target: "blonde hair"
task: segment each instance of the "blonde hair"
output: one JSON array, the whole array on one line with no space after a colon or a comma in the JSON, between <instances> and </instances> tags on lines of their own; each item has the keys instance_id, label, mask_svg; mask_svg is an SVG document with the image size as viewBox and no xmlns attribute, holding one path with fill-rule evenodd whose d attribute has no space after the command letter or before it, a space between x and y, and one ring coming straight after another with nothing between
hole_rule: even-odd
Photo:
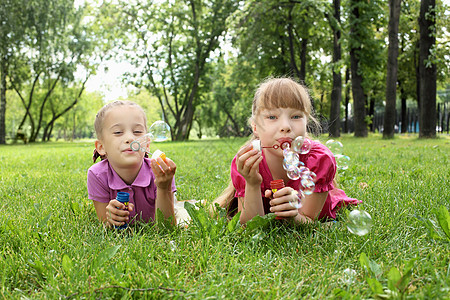
<instances>
[{"instance_id":1,"label":"blonde hair","mask_svg":"<svg viewBox=\"0 0 450 300\"><path fill-rule=\"evenodd\" d=\"M142 108L141 106L134 102L130 101L124 101L118 100L107 104L100 109L97 114L94 122L94 126L97 138L98 139L102 139L103 122L108 111L112 109L113 108L120 106L128 106L133 107L141 111L143 115L144 119L144 125L146 129L147 120L145 112Z\"/></svg>"},{"instance_id":2,"label":"blonde hair","mask_svg":"<svg viewBox=\"0 0 450 300\"><path fill-rule=\"evenodd\" d=\"M285 77L275 78L272 77L265 80L259 85L255 93L252 105L252 115L249 120L250 125L256 118L262 109L283 108L293 108L298 109L304 113L306 118L314 123L319 128L319 122L313 117L312 108L310 97L307 88L293 79ZM235 193L235 189L231 180L228 186L219 197L215 199L213 203L218 203L220 207L226 208L228 217L232 217L237 211L237 202L234 197ZM249 140L242 148L248 145L251 141L255 139L253 133Z\"/></svg>"}]
</instances>

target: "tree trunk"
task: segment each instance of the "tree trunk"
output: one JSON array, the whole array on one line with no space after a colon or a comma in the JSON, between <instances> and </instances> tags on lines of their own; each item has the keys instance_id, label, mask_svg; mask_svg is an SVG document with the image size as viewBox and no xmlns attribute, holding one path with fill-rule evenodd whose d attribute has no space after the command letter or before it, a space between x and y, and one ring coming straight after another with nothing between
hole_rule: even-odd
<instances>
[{"instance_id":1,"label":"tree trunk","mask_svg":"<svg viewBox=\"0 0 450 300\"><path fill-rule=\"evenodd\" d=\"M383 138L394 138L394 130L396 114L396 93L398 69L398 30L400 14L401 0L389 0L389 7L390 15L388 28L389 36L388 56L387 67L386 90L386 103L383 128Z\"/></svg>"},{"instance_id":2,"label":"tree trunk","mask_svg":"<svg viewBox=\"0 0 450 300\"><path fill-rule=\"evenodd\" d=\"M436 137L436 90L437 70L432 51L433 47L435 46L436 40L435 36L436 32L435 11L436 7L435 0L422 0L421 2L419 22L420 32L419 72L420 80L420 107L419 130L419 137L424 138L432 138Z\"/></svg>"},{"instance_id":3,"label":"tree trunk","mask_svg":"<svg viewBox=\"0 0 450 300\"><path fill-rule=\"evenodd\" d=\"M340 40L341 34L339 26L334 26L332 22L330 22L333 34L333 88L331 94L330 122L329 131L329 137L339 137L341 124L340 119L340 108L342 97L342 78L341 74L340 69L336 68L337 63L341 60L341 51ZM340 0L333 0L334 8L334 17L337 24L340 24Z\"/></svg>"},{"instance_id":4,"label":"tree trunk","mask_svg":"<svg viewBox=\"0 0 450 300\"><path fill-rule=\"evenodd\" d=\"M366 96L363 89L362 83L363 79L359 69L359 65L360 61L358 55L361 50L360 42L358 47L352 46L350 49L351 76L352 80L352 88L354 107L354 133L355 137L367 137L368 133L366 118ZM357 5L353 5L352 14L354 19L359 19L359 10ZM353 25L349 33L354 36L354 38L358 39L358 35L357 30Z\"/></svg>"},{"instance_id":5,"label":"tree trunk","mask_svg":"<svg viewBox=\"0 0 450 300\"><path fill-rule=\"evenodd\" d=\"M400 91L401 107L401 133L406 133L407 131L408 124L407 119L407 98L404 89L403 83L400 81L398 81Z\"/></svg>"},{"instance_id":6,"label":"tree trunk","mask_svg":"<svg viewBox=\"0 0 450 300\"><path fill-rule=\"evenodd\" d=\"M0 69L1 67L0 74L0 144L5 144L6 142L6 124L5 119L6 109L6 79L7 65L6 61L7 60L2 57L0 64L1 64Z\"/></svg>"},{"instance_id":7,"label":"tree trunk","mask_svg":"<svg viewBox=\"0 0 450 300\"><path fill-rule=\"evenodd\" d=\"M350 99L350 83L349 85L350 77L350 70L347 66L346 70L345 81L345 115L344 132L347 133L349 132L348 124L349 114L348 108Z\"/></svg>"}]
</instances>

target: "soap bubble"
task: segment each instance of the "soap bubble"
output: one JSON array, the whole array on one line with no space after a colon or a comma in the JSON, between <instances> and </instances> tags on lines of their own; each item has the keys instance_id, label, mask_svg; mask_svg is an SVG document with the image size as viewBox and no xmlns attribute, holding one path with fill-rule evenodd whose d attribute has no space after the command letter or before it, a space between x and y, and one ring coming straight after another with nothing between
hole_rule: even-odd
<instances>
[{"instance_id":1,"label":"soap bubble","mask_svg":"<svg viewBox=\"0 0 450 300\"><path fill-rule=\"evenodd\" d=\"M149 130L153 137L153 140L156 142L166 141L166 140L170 139L170 128L168 124L163 121L156 121L151 125Z\"/></svg>"},{"instance_id":2,"label":"soap bubble","mask_svg":"<svg viewBox=\"0 0 450 300\"><path fill-rule=\"evenodd\" d=\"M346 284L352 284L355 280L356 275L356 271L348 268L343 271L342 282Z\"/></svg>"},{"instance_id":3,"label":"soap bubble","mask_svg":"<svg viewBox=\"0 0 450 300\"><path fill-rule=\"evenodd\" d=\"M347 229L352 233L361 236L365 235L370 231L372 224L372 219L370 215L366 212L362 210L355 210L351 211L348 217L347 225Z\"/></svg>"},{"instance_id":4,"label":"soap bubble","mask_svg":"<svg viewBox=\"0 0 450 300\"><path fill-rule=\"evenodd\" d=\"M299 152L301 154L305 154L309 153L310 150L312 146L312 141L309 139L305 138Z\"/></svg>"},{"instance_id":5,"label":"soap bubble","mask_svg":"<svg viewBox=\"0 0 450 300\"><path fill-rule=\"evenodd\" d=\"M290 165L287 170L287 176L292 180L298 180L300 177L300 171L298 167L294 165Z\"/></svg>"},{"instance_id":6,"label":"soap bubble","mask_svg":"<svg viewBox=\"0 0 450 300\"><path fill-rule=\"evenodd\" d=\"M298 209L302 207L302 202L301 202L304 195L302 191L298 191L294 190L291 192L292 198L289 202L292 207Z\"/></svg>"},{"instance_id":7,"label":"soap bubble","mask_svg":"<svg viewBox=\"0 0 450 300\"><path fill-rule=\"evenodd\" d=\"M303 177L301 180L301 184L303 188L302 190L304 193L304 194L308 195L312 194L315 188L315 184L311 177Z\"/></svg>"},{"instance_id":8,"label":"soap bubble","mask_svg":"<svg viewBox=\"0 0 450 300\"><path fill-rule=\"evenodd\" d=\"M335 156L338 155L342 155L343 153L343 145L341 142L334 140L331 139L326 142L326 145L329 149Z\"/></svg>"},{"instance_id":9,"label":"soap bubble","mask_svg":"<svg viewBox=\"0 0 450 300\"><path fill-rule=\"evenodd\" d=\"M335 155L335 156L337 167L340 170L344 170L348 169L350 160L350 156L349 158L348 156L339 154L340 155Z\"/></svg>"},{"instance_id":10,"label":"soap bubble","mask_svg":"<svg viewBox=\"0 0 450 300\"><path fill-rule=\"evenodd\" d=\"M298 136L293 140L291 144L292 148L295 152L301 152L301 149L304 142L304 137L302 136Z\"/></svg>"}]
</instances>

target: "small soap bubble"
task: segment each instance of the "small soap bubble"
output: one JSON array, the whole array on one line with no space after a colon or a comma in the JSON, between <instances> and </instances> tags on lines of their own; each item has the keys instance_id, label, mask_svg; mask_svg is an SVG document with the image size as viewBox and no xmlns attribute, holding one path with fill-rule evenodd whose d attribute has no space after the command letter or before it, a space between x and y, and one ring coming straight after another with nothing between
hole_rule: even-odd
<instances>
[{"instance_id":1,"label":"small soap bubble","mask_svg":"<svg viewBox=\"0 0 450 300\"><path fill-rule=\"evenodd\" d=\"M342 155L343 153L343 147L342 142L331 139L326 142L326 145L329 149L335 156L338 155Z\"/></svg>"},{"instance_id":2,"label":"small soap bubble","mask_svg":"<svg viewBox=\"0 0 450 300\"><path fill-rule=\"evenodd\" d=\"M163 121L155 121L150 127L149 131L152 135L155 142L159 142L168 140L171 136L170 135L170 128L168 124Z\"/></svg>"},{"instance_id":3,"label":"small soap bubble","mask_svg":"<svg viewBox=\"0 0 450 300\"><path fill-rule=\"evenodd\" d=\"M300 177L300 171L298 167L294 165L290 165L287 171L287 176L292 180L298 180Z\"/></svg>"},{"instance_id":4,"label":"small soap bubble","mask_svg":"<svg viewBox=\"0 0 450 300\"><path fill-rule=\"evenodd\" d=\"M294 190L291 192L292 198L289 202L292 207L298 209L302 207L302 202L301 202L304 195L302 191L298 191Z\"/></svg>"},{"instance_id":5,"label":"small soap bubble","mask_svg":"<svg viewBox=\"0 0 450 300\"><path fill-rule=\"evenodd\" d=\"M312 194L315 188L315 184L311 177L307 177L306 179L305 177L301 179L301 184L303 188L302 189L304 193L304 194L308 195Z\"/></svg>"},{"instance_id":6,"label":"small soap bubble","mask_svg":"<svg viewBox=\"0 0 450 300\"><path fill-rule=\"evenodd\" d=\"M299 136L295 138L292 143L292 147L293 151L297 152L301 152L301 149L304 142L304 138L303 136Z\"/></svg>"},{"instance_id":7,"label":"small soap bubble","mask_svg":"<svg viewBox=\"0 0 450 300\"><path fill-rule=\"evenodd\" d=\"M347 225L347 229L352 233L361 236L366 235L370 231L372 224L372 219L370 215L366 212L362 210L355 210L351 211L348 217Z\"/></svg>"},{"instance_id":8,"label":"small soap bubble","mask_svg":"<svg viewBox=\"0 0 450 300\"><path fill-rule=\"evenodd\" d=\"M172 251L176 251L177 249L177 245L176 244L173 240L169 242L170 247Z\"/></svg>"},{"instance_id":9,"label":"small soap bubble","mask_svg":"<svg viewBox=\"0 0 450 300\"><path fill-rule=\"evenodd\" d=\"M299 152L301 154L305 154L309 153L310 150L312 146L312 141L309 139L305 138Z\"/></svg>"},{"instance_id":10,"label":"small soap bubble","mask_svg":"<svg viewBox=\"0 0 450 300\"><path fill-rule=\"evenodd\" d=\"M335 155L335 156L337 167L340 170L345 170L349 168L350 158L351 157L347 157L349 156L338 154L340 155Z\"/></svg>"},{"instance_id":11,"label":"small soap bubble","mask_svg":"<svg viewBox=\"0 0 450 300\"><path fill-rule=\"evenodd\" d=\"M292 151L285 151L284 154L284 158L289 164L297 166L299 163L299 155L296 153Z\"/></svg>"},{"instance_id":12,"label":"small soap bubble","mask_svg":"<svg viewBox=\"0 0 450 300\"><path fill-rule=\"evenodd\" d=\"M354 283L356 275L356 271L352 269L348 268L343 271L342 280L342 282L346 284L350 284Z\"/></svg>"},{"instance_id":13,"label":"small soap bubble","mask_svg":"<svg viewBox=\"0 0 450 300\"><path fill-rule=\"evenodd\" d=\"M281 149L285 150L289 150L291 146L289 142L283 142L281 145Z\"/></svg>"}]
</instances>

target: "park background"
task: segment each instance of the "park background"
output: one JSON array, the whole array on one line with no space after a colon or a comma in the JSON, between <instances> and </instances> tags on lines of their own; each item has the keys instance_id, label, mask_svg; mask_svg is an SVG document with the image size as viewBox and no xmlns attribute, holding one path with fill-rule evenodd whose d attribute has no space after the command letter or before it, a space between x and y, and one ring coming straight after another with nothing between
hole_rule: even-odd
<instances>
[{"instance_id":1,"label":"park background","mask_svg":"<svg viewBox=\"0 0 450 300\"><path fill-rule=\"evenodd\" d=\"M1 298L276 298L299 299L421 298L450 299L449 207L450 183L449 152L449 10L446 1L165 1L5 1L0 4L0 144L0 171L0 266ZM133 227L124 234L102 228L86 192L86 171L92 164L95 114L104 104L115 99L135 100L146 109L149 122L164 119L171 127L172 141L150 145L152 150L160 148L177 163L178 200L214 200L228 183L231 159L250 133L247 123L255 87L268 76L289 76L307 84L322 131L314 137L325 143L330 137L341 141L352 164L338 176L339 184L350 196L364 201L360 208L371 214L374 224L369 234L359 237L346 230L347 210L342 211L337 223L295 227L281 225L270 216L256 220L244 230L237 222L209 216L200 203L198 210L187 206L193 221L187 228L146 225ZM107 81L110 66L122 66L121 83ZM104 86L96 90L92 80L104 76ZM126 92L113 92L118 85L126 87Z\"/></svg>"}]
</instances>

